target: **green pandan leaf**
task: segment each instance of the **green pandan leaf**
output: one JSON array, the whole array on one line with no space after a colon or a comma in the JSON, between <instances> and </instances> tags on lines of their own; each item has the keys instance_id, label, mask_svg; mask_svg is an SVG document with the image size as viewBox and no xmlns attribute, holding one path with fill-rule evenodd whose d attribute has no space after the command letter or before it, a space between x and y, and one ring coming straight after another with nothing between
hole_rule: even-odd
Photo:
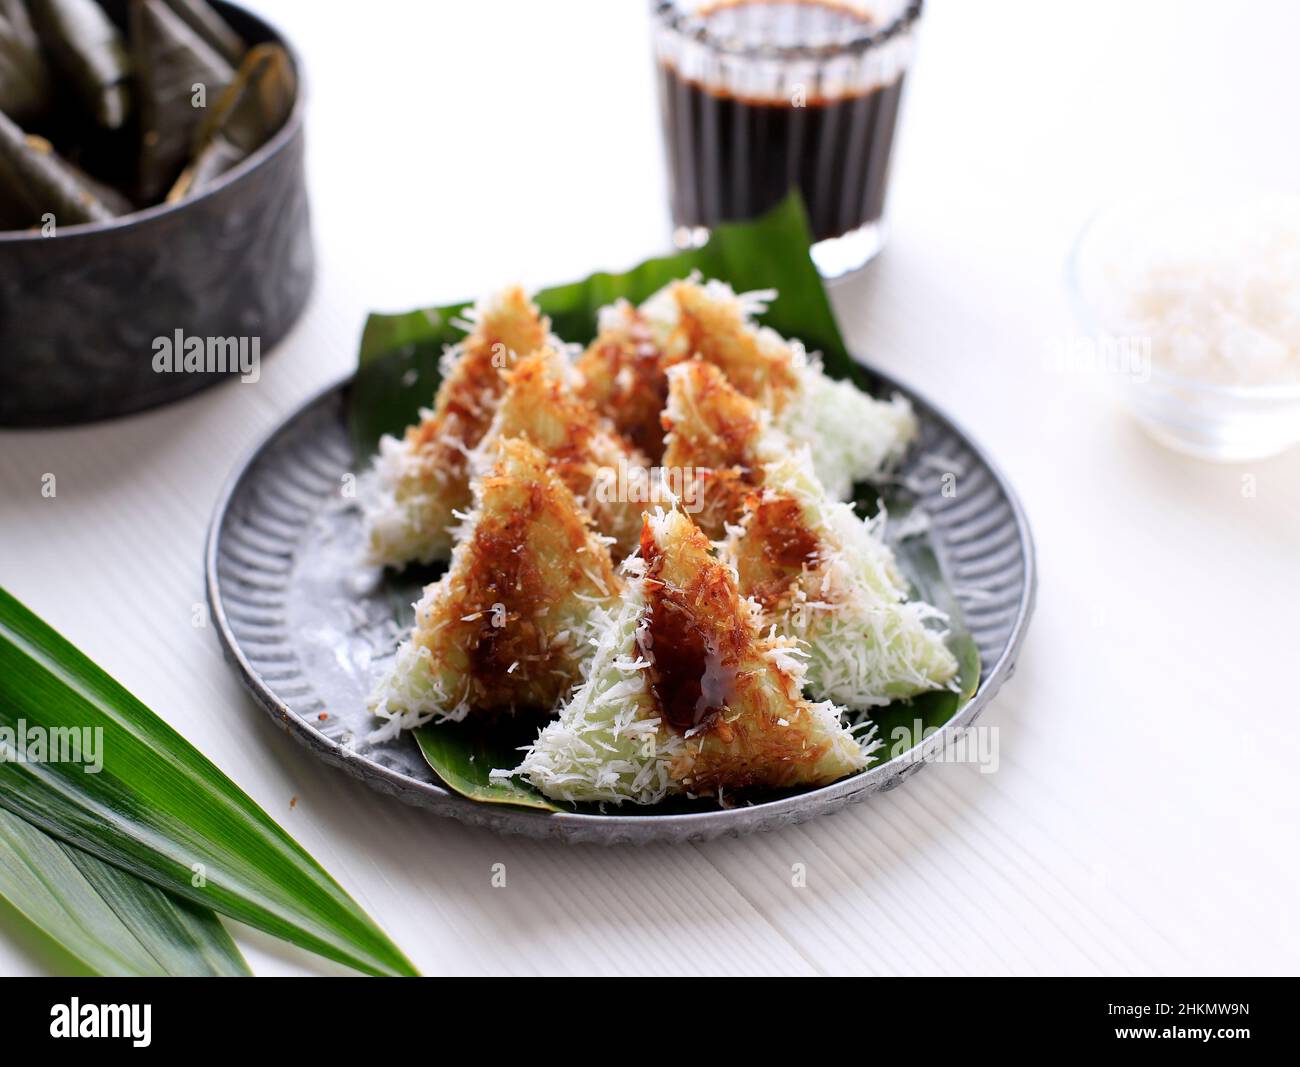
<instances>
[{"instance_id":1,"label":"green pandan leaf","mask_svg":"<svg viewBox=\"0 0 1300 1067\"><path fill-rule=\"evenodd\" d=\"M248 976L248 966L213 912L168 894L150 884L50 836L0 808L0 897L91 972L104 976Z\"/></svg>"},{"instance_id":2,"label":"green pandan leaf","mask_svg":"<svg viewBox=\"0 0 1300 1067\"><path fill-rule=\"evenodd\" d=\"M325 871L234 783L156 715L8 593L0 589L0 743L7 757L0 760L0 806L55 838L200 907L225 914L323 956L376 975L414 974L412 964ZM52 760L52 739L58 737L62 756L81 754L79 759ZM85 759L92 747L97 758Z\"/></svg>"}]
</instances>

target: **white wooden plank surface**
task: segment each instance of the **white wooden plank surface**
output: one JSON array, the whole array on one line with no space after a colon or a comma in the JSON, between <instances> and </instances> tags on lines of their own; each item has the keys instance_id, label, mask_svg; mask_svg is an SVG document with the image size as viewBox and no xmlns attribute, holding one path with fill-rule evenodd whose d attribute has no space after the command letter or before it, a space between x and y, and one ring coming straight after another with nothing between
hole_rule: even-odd
<instances>
[{"instance_id":1,"label":"white wooden plank surface","mask_svg":"<svg viewBox=\"0 0 1300 1067\"><path fill-rule=\"evenodd\" d=\"M256 711L221 660L213 633L190 622L202 594L202 541L216 493L242 450L304 396L349 369L365 311L452 300L516 277L534 285L628 264L659 249L666 226L644 7L638 2L367 3L361 24L353 6L263 0L307 57L312 98L309 157L321 275L309 311L254 385L233 384L161 412L76 430L0 435L0 580L195 742L324 863L428 973L1071 973L1294 972L1300 964L1298 818L1289 741L1298 704L1291 685L1300 576L1300 452L1243 467L1207 466L1157 449L1088 381L1049 372L1047 354L1074 330L1060 286L1064 249L1093 204L1151 173L1212 170L1295 185L1298 9L1294 4L934 2L929 7L894 176L892 243L877 264L833 293L847 332L857 348L949 409L993 452L1018 486L1033 522L1042 561L1039 609L1017 673L983 721L1000 728L1000 769L937 765L872 803L781 834L689 847L606 851L505 840L399 806L315 762ZM242 928L237 935L259 973L333 973L329 966ZM61 964L0 915L0 973L51 973ZM506 863L507 887L490 888L491 865ZM57 474L57 498L40 495L44 473ZM792 886L792 864L806 865L807 887Z\"/></svg>"}]
</instances>

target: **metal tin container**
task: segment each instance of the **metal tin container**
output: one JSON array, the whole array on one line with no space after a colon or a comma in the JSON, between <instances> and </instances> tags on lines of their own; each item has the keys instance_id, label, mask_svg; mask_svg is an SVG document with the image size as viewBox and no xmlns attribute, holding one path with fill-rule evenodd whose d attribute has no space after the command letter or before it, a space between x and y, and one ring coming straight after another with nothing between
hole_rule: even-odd
<instances>
[{"instance_id":1,"label":"metal tin container","mask_svg":"<svg viewBox=\"0 0 1300 1067\"><path fill-rule=\"evenodd\" d=\"M0 427L33 427L69 424L116 416L167 403L233 376L228 370L160 371L154 368L158 338L243 339L264 355L287 333L305 305L315 275L304 167L303 91L300 61L287 41L267 23L234 4L217 2L213 5L248 43L277 42L288 50L298 77L297 98L286 124L263 146L193 198L153 207L105 223L62 227L52 237L33 232L0 232Z\"/></svg>"}]
</instances>

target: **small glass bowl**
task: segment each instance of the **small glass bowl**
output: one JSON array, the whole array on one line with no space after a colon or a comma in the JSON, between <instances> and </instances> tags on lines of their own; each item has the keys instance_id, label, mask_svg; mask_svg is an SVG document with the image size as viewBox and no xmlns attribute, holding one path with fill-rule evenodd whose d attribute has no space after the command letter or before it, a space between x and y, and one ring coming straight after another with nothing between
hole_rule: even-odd
<instances>
[{"instance_id":1,"label":"small glass bowl","mask_svg":"<svg viewBox=\"0 0 1300 1067\"><path fill-rule=\"evenodd\" d=\"M1150 340L1141 338L1106 310L1106 301L1101 298L1099 243L1119 212L1113 206L1095 213L1082 229L1067 261L1067 291L1080 327L1103 357L1098 360L1115 386L1120 401L1153 438L1175 450L1204 460L1238 462L1271 457L1300 443L1300 381L1271 384L1227 384L1180 375L1156 364L1151 357ZM1133 205L1128 205L1122 217L1133 218Z\"/></svg>"}]
</instances>

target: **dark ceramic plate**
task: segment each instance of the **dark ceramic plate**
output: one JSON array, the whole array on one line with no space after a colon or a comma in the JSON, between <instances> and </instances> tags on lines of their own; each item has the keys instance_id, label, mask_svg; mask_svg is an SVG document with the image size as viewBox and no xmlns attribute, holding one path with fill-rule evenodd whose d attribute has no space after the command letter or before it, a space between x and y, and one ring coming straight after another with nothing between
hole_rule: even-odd
<instances>
[{"instance_id":1,"label":"dark ceramic plate","mask_svg":"<svg viewBox=\"0 0 1300 1067\"><path fill-rule=\"evenodd\" d=\"M1013 669L1034 601L1033 545L1025 517L1009 485L976 445L941 413L910 391L879 375L883 394L895 389L910 397L920 419L920 437L900 472L930 516L930 537L980 653L983 674L976 694L945 726L910 752L831 785L736 808L655 814L652 808L629 814L550 813L469 800L447 790L430 771L409 735L374 746L363 740L374 724L365 707L365 697L395 646L394 607L418 598L418 583L411 578L394 578L358 564L362 548L361 518L345 497L356 462L346 424L348 380L331 387L290 415L234 473L217 506L208 541L206 563L209 604L227 657L260 704L320 758L402 801L503 832L603 843L700 840L794 824L897 786L981 713ZM957 473L959 489L955 496L942 493L944 471Z\"/></svg>"}]
</instances>

